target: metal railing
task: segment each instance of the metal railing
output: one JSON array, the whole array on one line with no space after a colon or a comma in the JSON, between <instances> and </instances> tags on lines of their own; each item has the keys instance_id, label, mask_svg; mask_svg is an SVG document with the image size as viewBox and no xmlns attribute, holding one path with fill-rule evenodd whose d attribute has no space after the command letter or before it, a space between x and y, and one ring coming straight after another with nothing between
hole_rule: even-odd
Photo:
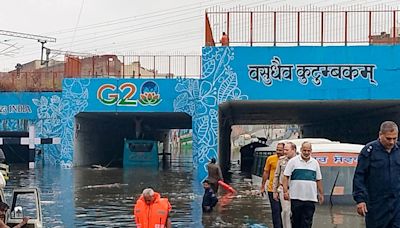
<instances>
[{"instance_id":1,"label":"metal railing","mask_svg":"<svg viewBox=\"0 0 400 228\"><path fill-rule=\"evenodd\" d=\"M173 78L177 77L190 78L200 78L201 74L202 65L201 64L201 55L127 55L123 56L118 56L124 66L121 73L122 77L143 78L143 77L164 78Z\"/></svg>"},{"instance_id":2,"label":"metal railing","mask_svg":"<svg viewBox=\"0 0 400 228\"><path fill-rule=\"evenodd\" d=\"M181 77L182 78L201 78L201 55L125 55L121 56L113 55L102 55L100 56L83 57L77 56L66 56L64 62L58 63L37 69L28 69L16 70L4 73L0 73L0 91L62 91L62 78L84 78L108 78L155 78L160 79Z\"/></svg>"},{"instance_id":3,"label":"metal railing","mask_svg":"<svg viewBox=\"0 0 400 228\"><path fill-rule=\"evenodd\" d=\"M230 45L247 45L251 46L260 45L329 45L348 45L371 44L391 44L400 43L400 24L397 22L400 18L400 10L370 10L366 11L344 10L328 10L323 11L315 10L307 10L299 11L293 8L289 8L278 11L270 10L264 6L257 9L244 9L240 8L232 11L226 11L219 9L205 13L206 24L206 46L213 46L213 44L220 44L220 38L223 31L228 35Z\"/></svg>"}]
</instances>

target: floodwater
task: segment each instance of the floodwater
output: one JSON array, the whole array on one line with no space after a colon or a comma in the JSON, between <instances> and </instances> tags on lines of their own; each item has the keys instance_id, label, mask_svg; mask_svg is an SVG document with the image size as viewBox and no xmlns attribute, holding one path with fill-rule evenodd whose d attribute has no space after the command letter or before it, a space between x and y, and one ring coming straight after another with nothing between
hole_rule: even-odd
<instances>
[{"instance_id":1,"label":"floodwater","mask_svg":"<svg viewBox=\"0 0 400 228\"><path fill-rule=\"evenodd\" d=\"M239 193L235 197L229 197L220 191L220 204L213 213L203 215L201 209L203 189L196 177L196 172L192 167L190 154L186 154L164 167L126 169L120 168L111 168L103 170L96 170L88 168L60 169L52 167L41 167L31 170L24 166L11 165L11 177L5 190L8 201L13 187L38 187L41 193L44 227L135 227L132 213L133 205L143 188L151 186L165 197L169 198L173 208L171 215L173 227L272 227L269 202L267 198L254 194L257 187L253 187L250 179L245 178L234 166L231 177L233 186ZM317 206L313 227L337 227L352 228L365 227L362 218L356 215L354 206L335 206L331 209L327 206Z\"/></svg>"}]
</instances>

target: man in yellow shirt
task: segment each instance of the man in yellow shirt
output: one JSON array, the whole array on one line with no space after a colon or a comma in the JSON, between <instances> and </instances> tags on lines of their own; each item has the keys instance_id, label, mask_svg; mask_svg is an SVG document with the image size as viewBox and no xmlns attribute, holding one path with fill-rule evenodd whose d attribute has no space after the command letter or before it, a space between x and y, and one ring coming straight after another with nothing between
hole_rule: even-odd
<instances>
[{"instance_id":1,"label":"man in yellow shirt","mask_svg":"<svg viewBox=\"0 0 400 228\"><path fill-rule=\"evenodd\" d=\"M282 228L281 211L282 211L280 202L273 199L273 184L274 176L277 165L279 158L279 157L283 156L284 143L278 143L275 154L268 157L265 164L262 180L261 188L261 192L264 193L265 191L265 186L267 178L268 180L268 188L267 186L268 195L271 207L273 222L273 227L276 228Z\"/></svg>"}]
</instances>

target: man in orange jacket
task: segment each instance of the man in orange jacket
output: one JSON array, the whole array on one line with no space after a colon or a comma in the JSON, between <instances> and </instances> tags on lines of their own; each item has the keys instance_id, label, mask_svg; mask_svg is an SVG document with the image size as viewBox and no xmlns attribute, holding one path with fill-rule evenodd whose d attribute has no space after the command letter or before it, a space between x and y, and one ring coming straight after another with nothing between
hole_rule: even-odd
<instances>
[{"instance_id":1,"label":"man in orange jacket","mask_svg":"<svg viewBox=\"0 0 400 228\"><path fill-rule=\"evenodd\" d=\"M134 207L135 222L138 228L172 228L171 222L169 217L169 213L172 208L167 198L161 198L160 194L156 192L151 188L147 188L143 190L142 194L137 201Z\"/></svg>"}]
</instances>

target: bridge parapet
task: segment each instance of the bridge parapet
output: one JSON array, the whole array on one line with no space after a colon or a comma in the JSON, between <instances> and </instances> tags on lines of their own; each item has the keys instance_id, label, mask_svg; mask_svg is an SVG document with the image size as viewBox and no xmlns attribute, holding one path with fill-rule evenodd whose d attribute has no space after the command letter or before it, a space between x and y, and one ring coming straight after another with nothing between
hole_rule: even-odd
<instances>
[{"instance_id":1,"label":"bridge parapet","mask_svg":"<svg viewBox=\"0 0 400 228\"><path fill-rule=\"evenodd\" d=\"M397 22L400 17L400 10L386 7L379 7L382 9L366 10L339 9L337 6L323 9L315 8L300 9L287 6L276 10L265 5L250 9L242 7L238 7L231 10L227 10L220 8L213 8L205 13L205 46L213 46L221 44L220 39L223 32L227 34L229 38L229 44L239 46L289 46L312 45L351 45L396 44L400 44L400 24Z\"/></svg>"}]
</instances>

